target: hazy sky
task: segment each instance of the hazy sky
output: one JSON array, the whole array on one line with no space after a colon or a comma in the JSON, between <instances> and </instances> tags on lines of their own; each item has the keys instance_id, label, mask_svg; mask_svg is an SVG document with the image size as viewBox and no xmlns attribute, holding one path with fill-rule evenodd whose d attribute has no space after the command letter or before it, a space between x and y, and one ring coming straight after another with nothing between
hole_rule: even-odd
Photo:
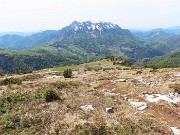
<instances>
[{"instance_id":1,"label":"hazy sky","mask_svg":"<svg viewBox=\"0 0 180 135\"><path fill-rule=\"evenodd\" d=\"M9 32L16 31L25 32L29 31L31 32L50 29L60 29L65 26L70 24L75 20L80 21L80 22L89 20L93 22L97 22L101 21L106 22L111 22L117 24L122 28L137 29L147 29L161 27L165 28L172 26L180 26L180 0L0 0L0 32Z\"/></svg>"}]
</instances>

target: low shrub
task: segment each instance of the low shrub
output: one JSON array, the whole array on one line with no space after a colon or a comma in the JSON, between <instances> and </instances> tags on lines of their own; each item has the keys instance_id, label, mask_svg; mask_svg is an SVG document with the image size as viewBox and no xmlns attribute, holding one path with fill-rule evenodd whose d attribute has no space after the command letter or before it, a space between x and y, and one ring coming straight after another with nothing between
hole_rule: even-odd
<instances>
[{"instance_id":1,"label":"low shrub","mask_svg":"<svg viewBox=\"0 0 180 135\"><path fill-rule=\"evenodd\" d=\"M69 84L66 82L57 82L54 84L56 88L61 89L65 88L69 88Z\"/></svg>"},{"instance_id":2,"label":"low shrub","mask_svg":"<svg viewBox=\"0 0 180 135\"><path fill-rule=\"evenodd\" d=\"M78 88L79 87L81 83L79 82L72 81L68 82L58 82L54 83L54 86L59 89L70 88Z\"/></svg>"},{"instance_id":3,"label":"low shrub","mask_svg":"<svg viewBox=\"0 0 180 135\"><path fill-rule=\"evenodd\" d=\"M15 84L19 85L22 84L22 80L18 78L14 78L12 77L10 78L6 78L0 81L0 85L4 85Z\"/></svg>"},{"instance_id":4,"label":"low shrub","mask_svg":"<svg viewBox=\"0 0 180 135\"><path fill-rule=\"evenodd\" d=\"M8 114L4 115L3 119L5 120L0 122L4 123L3 124L3 127L2 125L1 129L3 132L8 132L12 130L15 130L19 125L20 121L20 117L15 114L11 113L12 114Z\"/></svg>"},{"instance_id":5,"label":"low shrub","mask_svg":"<svg viewBox=\"0 0 180 135\"><path fill-rule=\"evenodd\" d=\"M21 78L23 81L35 80L41 78L43 78L43 75L37 74L28 74L30 75L26 75Z\"/></svg>"},{"instance_id":6,"label":"low shrub","mask_svg":"<svg viewBox=\"0 0 180 135\"><path fill-rule=\"evenodd\" d=\"M72 70L71 69L67 69L63 72L63 76L66 78L71 78L72 76Z\"/></svg>"},{"instance_id":7,"label":"low shrub","mask_svg":"<svg viewBox=\"0 0 180 135\"><path fill-rule=\"evenodd\" d=\"M125 66L132 66L133 64L131 60L127 59L124 60L120 63Z\"/></svg>"},{"instance_id":8,"label":"low shrub","mask_svg":"<svg viewBox=\"0 0 180 135\"><path fill-rule=\"evenodd\" d=\"M51 102L57 100L61 100L60 96L53 90L51 88L50 90L46 90L46 91L44 95L45 101L47 102Z\"/></svg>"}]
</instances>

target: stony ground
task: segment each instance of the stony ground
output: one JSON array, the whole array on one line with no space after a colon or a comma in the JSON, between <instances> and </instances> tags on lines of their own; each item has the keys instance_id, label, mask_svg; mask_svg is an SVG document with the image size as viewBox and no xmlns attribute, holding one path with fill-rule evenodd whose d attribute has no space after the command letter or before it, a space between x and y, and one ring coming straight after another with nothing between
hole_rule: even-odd
<instances>
[{"instance_id":1,"label":"stony ground","mask_svg":"<svg viewBox=\"0 0 180 135\"><path fill-rule=\"evenodd\" d=\"M131 67L127 67L120 65L113 65L112 62L97 62L97 66L103 67L99 69L94 69L93 67L89 67L89 71L84 70L84 68L73 71L73 78L67 78L61 77L62 72L58 71L37 72L35 73L23 75L12 75L15 77L23 79L22 85L0 86L0 95L2 96L7 93L15 93L19 91L25 93L25 92L29 93L36 90L50 88L55 89L61 92L63 100L51 102L39 101L38 102L34 101L23 103L23 108L20 104L16 110L19 112L23 112L22 116L32 117L42 115L40 116L42 127L39 129L34 128L38 125L29 126L18 132L20 134L29 134L33 133L42 134L75 134L71 131L78 125L82 125L88 123L93 124L98 118L102 118L105 123L109 126L121 124L128 125L129 122L134 123L140 120L142 120L141 128L142 132L136 132L136 134L166 134L168 135L173 134L170 127L175 127L180 128L180 103L172 103L165 101L160 101L156 103L147 101L145 94L164 94L166 95L175 91L168 86L171 84L180 84L180 68L172 69L159 69L155 70L151 69L146 69ZM137 102L146 103L147 108L138 111L138 107L133 107L129 102ZM15 133L13 132L5 131L4 133ZM107 112L108 107L111 111ZM146 125L143 130L143 125ZM84 105L88 105L83 108ZM16 131L16 128L12 130ZM57 84L59 84L57 88Z\"/></svg>"}]
</instances>

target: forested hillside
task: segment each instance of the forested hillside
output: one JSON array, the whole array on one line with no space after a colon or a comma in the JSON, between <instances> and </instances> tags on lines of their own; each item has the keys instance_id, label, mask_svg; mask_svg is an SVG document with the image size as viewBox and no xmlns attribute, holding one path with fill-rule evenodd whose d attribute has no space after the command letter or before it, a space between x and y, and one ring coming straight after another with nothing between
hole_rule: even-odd
<instances>
[{"instance_id":1,"label":"forested hillside","mask_svg":"<svg viewBox=\"0 0 180 135\"><path fill-rule=\"evenodd\" d=\"M53 49L49 48L39 47L40 48L36 48L30 51L21 51L15 52L17 51L0 50L0 69L3 70L4 73L12 73L16 71L17 70L21 72L25 72L28 70L36 70L46 68L50 68L56 66L62 65L66 65L77 64L98 59L100 57L87 56L89 55L84 56L71 53L72 52L61 53Z\"/></svg>"},{"instance_id":2,"label":"forested hillside","mask_svg":"<svg viewBox=\"0 0 180 135\"><path fill-rule=\"evenodd\" d=\"M180 51L170 54L168 54L164 56L158 57L153 58L148 61L144 62L145 67L161 68L174 67L180 67Z\"/></svg>"}]
</instances>

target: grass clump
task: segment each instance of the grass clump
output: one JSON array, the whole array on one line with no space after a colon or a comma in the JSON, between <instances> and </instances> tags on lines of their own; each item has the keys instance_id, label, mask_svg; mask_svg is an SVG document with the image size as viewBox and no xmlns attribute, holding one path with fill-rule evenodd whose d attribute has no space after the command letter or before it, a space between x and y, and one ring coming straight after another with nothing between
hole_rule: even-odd
<instances>
[{"instance_id":1,"label":"grass clump","mask_svg":"<svg viewBox=\"0 0 180 135\"><path fill-rule=\"evenodd\" d=\"M174 92L180 94L180 84L176 84L178 83L169 85L169 87L174 89Z\"/></svg>"},{"instance_id":2,"label":"grass clump","mask_svg":"<svg viewBox=\"0 0 180 135\"><path fill-rule=\"evenodd\" d=\"M12 78L6 78L0 81L0 85L4 85L15 84L19 85L22 84L22 80L18 78L10 77Z\"/></svg>"},{"instance_id":3,"label":"grass clump","mask_svg":"<svg viewBox=\"0 0 180 135\"><path fill-rule=\"evenodd\" d=\"M79 82L69 81L71 82L58 82L54 83L54 86L58 89L72 88L78 88L79 87L81 83Z\"/></svg>"}]
</instances>

